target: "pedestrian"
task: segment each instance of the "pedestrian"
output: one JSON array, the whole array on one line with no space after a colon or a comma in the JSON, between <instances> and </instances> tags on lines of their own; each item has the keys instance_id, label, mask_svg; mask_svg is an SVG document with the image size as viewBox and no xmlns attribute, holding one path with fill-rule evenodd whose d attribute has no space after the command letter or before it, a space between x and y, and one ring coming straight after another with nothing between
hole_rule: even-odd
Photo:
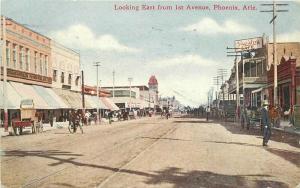
<instances>
[{"instance_id":1,"label":"pedestrian","mask_svg":"<svg viewBox=\"0 0 300 188\"><path fill-rule=\"evenodd\" d=\"M264 101L262 110L261 111L262 120L263 130L263 146L267 146L267 144L271 136L271 128L268 110L269 105L267 101Z\"/></svg>"},{"instance_id":2,"label":"pedestrian","mask_svg":"<svg viewBox=\"0 0 300 188\"><path fill-rule=\"evenodd\" d=\"M112 123L113 113L113 111L109 111L108 115L109 123L110 125Z\"/></svg>"},{"instance_id":3,"label":"pedestrian","mask_svg":"<svg viewBox=\"0 0 300 188\"><path fill-rule=\"evenodd\" d=\"M49 111L49 118L50 126L53 127L53 117L54 119L53 115L53 111Z\"/></svg>"},{"instance_id":4,"label":"pedestrian","mask_svg":"<svg viewBox=\"0 0 300 188\"><path fill-rule=\"evenodd\" d=\"M206 111L206 121L208 121L210 112L210 108L211 107L207 106Z\"/></svg>"}]
</instances>

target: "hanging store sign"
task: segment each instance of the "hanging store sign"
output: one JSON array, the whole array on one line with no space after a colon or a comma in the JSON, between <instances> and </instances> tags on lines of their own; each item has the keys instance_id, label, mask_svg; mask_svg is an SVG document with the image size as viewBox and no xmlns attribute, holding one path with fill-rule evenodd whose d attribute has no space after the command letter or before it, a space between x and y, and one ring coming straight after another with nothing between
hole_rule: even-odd
<instances>
[{"instance_id":1,"label":"hanging store sign","mask_svg":"<svg viewBox=\"0 0 300 188\"><path fill-rule=\"evenodd\" d=\"M258 37L256 38L244 39L240 40L236 40L235 43L236 52L246 51L251 50L262 48L263 41L262 37Z\"/></svg>"}]
</instances>

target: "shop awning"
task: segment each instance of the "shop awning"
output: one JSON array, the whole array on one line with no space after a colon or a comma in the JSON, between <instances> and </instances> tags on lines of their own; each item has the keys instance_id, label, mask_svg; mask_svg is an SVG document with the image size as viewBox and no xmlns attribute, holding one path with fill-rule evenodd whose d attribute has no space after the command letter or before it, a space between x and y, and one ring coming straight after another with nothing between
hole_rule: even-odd
<instances>
[{"instance_id":1,"label":"shop awning","mask_svg":"<svg viewBox=\"0 0 300 188\"><path fill-rule=\"evenodd\" d=\"M22 99L22 98L15 89L11 86L9 82L7 82L7 98L5 99L6 101L6 107L9 109L19 109L20 107L20 103ZM0 81L0 108L2 109L4 108L3 103L4 96L3 95L3 81Z\"/></svg>"},{"instance_id":2,"label":"shop awning","mask_svg":"<svg viewBox=\"0 0 300 188\"><path fill-rule=\"evenodd\" d=\"M111 110L115 111L119 110L118 106L114 105L116 104L112 102L109 98L105 97L102 97L100 98L107 108Z\"/></svg>"},{"instance_id":3,"label":"shop awning","mask_svg":"<svg viewBox=\"0 0 300 188\"><path fill-rule=\"evenodd\" d=\"M46 101L39 95L33 87L34 86L30 85L14 82L10 82L10 83L12 86L18 93L21 97L21 99L32 99L34 102L34 108L39 109L52 109L52 107L48 105Z\"/></svg>"},{"instance_id":4,"label":"shop awning","mask_svg":"<svg viewBox=\"0 0 300 188\"><path fill-rule=\"evenodd\" d=\"M68 106L61 100L59 96L54 93L50 88L46 88L41 86L34 85L32 86L36 91L47 103L51 108L55 109L68 108Z\"/></svg>"},{"instance_id":5,"label":"shop awning","mask_svg":"<svg viewBox=\"0 0 300 188\"><path fill-rule=\"evenodd\" d=\"M85 98L87 102L91 105L93 109L99 108L100 109L108 109L108 107L99 99L97 99L97 96L85 95L86 98Z\"/></svg>"},{"instance_id":6,"label":"shop awning","mask_svg":"<svg viewBox=\"0 0 300 188\"><path fill-rule=\"evenodd\" d=\"M78 109L82 109L82 104L81 95L79 93L73 92L69 90L53 88L53 91L60 97L61 97L65 104L67 104L69 108Z\"/></svg>"}]
</instances>

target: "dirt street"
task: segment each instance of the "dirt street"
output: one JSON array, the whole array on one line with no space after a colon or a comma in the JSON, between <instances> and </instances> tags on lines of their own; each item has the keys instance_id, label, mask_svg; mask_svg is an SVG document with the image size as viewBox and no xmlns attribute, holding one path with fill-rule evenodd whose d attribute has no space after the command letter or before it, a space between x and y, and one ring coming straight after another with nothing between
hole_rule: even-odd
<instances>
[{"instance_id":1,"label":"dirt street","mask_svg":"<svg viewBox=\"0 0 300 188\"><path fill-rule=\"evenodd\" d=\"M188 187L278 187L296 187L300 182L300 150L299 145L289 142L279 142L275 134L267 148L262 147L262 138L258 134L248 133L229 123L207 122L203 119L181 118L172 118L168 120L157 117L116 123L105 125L84 127L84 134L70 134L67 129L57 129L36 135L12 136L2 138L1 175L1 182L4 187L126 187L171 187L175 188Z\"/></svg>"}]
</instances>

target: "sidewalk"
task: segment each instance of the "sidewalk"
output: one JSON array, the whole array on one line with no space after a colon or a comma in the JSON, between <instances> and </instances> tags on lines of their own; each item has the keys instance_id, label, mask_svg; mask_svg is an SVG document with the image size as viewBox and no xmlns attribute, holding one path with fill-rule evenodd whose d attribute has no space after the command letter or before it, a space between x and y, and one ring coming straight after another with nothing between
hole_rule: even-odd
<instances>
[{"instance_id":1,"label":"sidewalk","mask_svg":"<svg viewBox=\"0 0 300 188\"><path fill-rule=\"evenodd\" d=\"M293 134L297 134L300 135L300 129L297 129L288 122L290 121L281 121L280 123L280 127L273 127L271 128L277 130L281 131L286 132Z\"/></svg>"}]
</instances>

